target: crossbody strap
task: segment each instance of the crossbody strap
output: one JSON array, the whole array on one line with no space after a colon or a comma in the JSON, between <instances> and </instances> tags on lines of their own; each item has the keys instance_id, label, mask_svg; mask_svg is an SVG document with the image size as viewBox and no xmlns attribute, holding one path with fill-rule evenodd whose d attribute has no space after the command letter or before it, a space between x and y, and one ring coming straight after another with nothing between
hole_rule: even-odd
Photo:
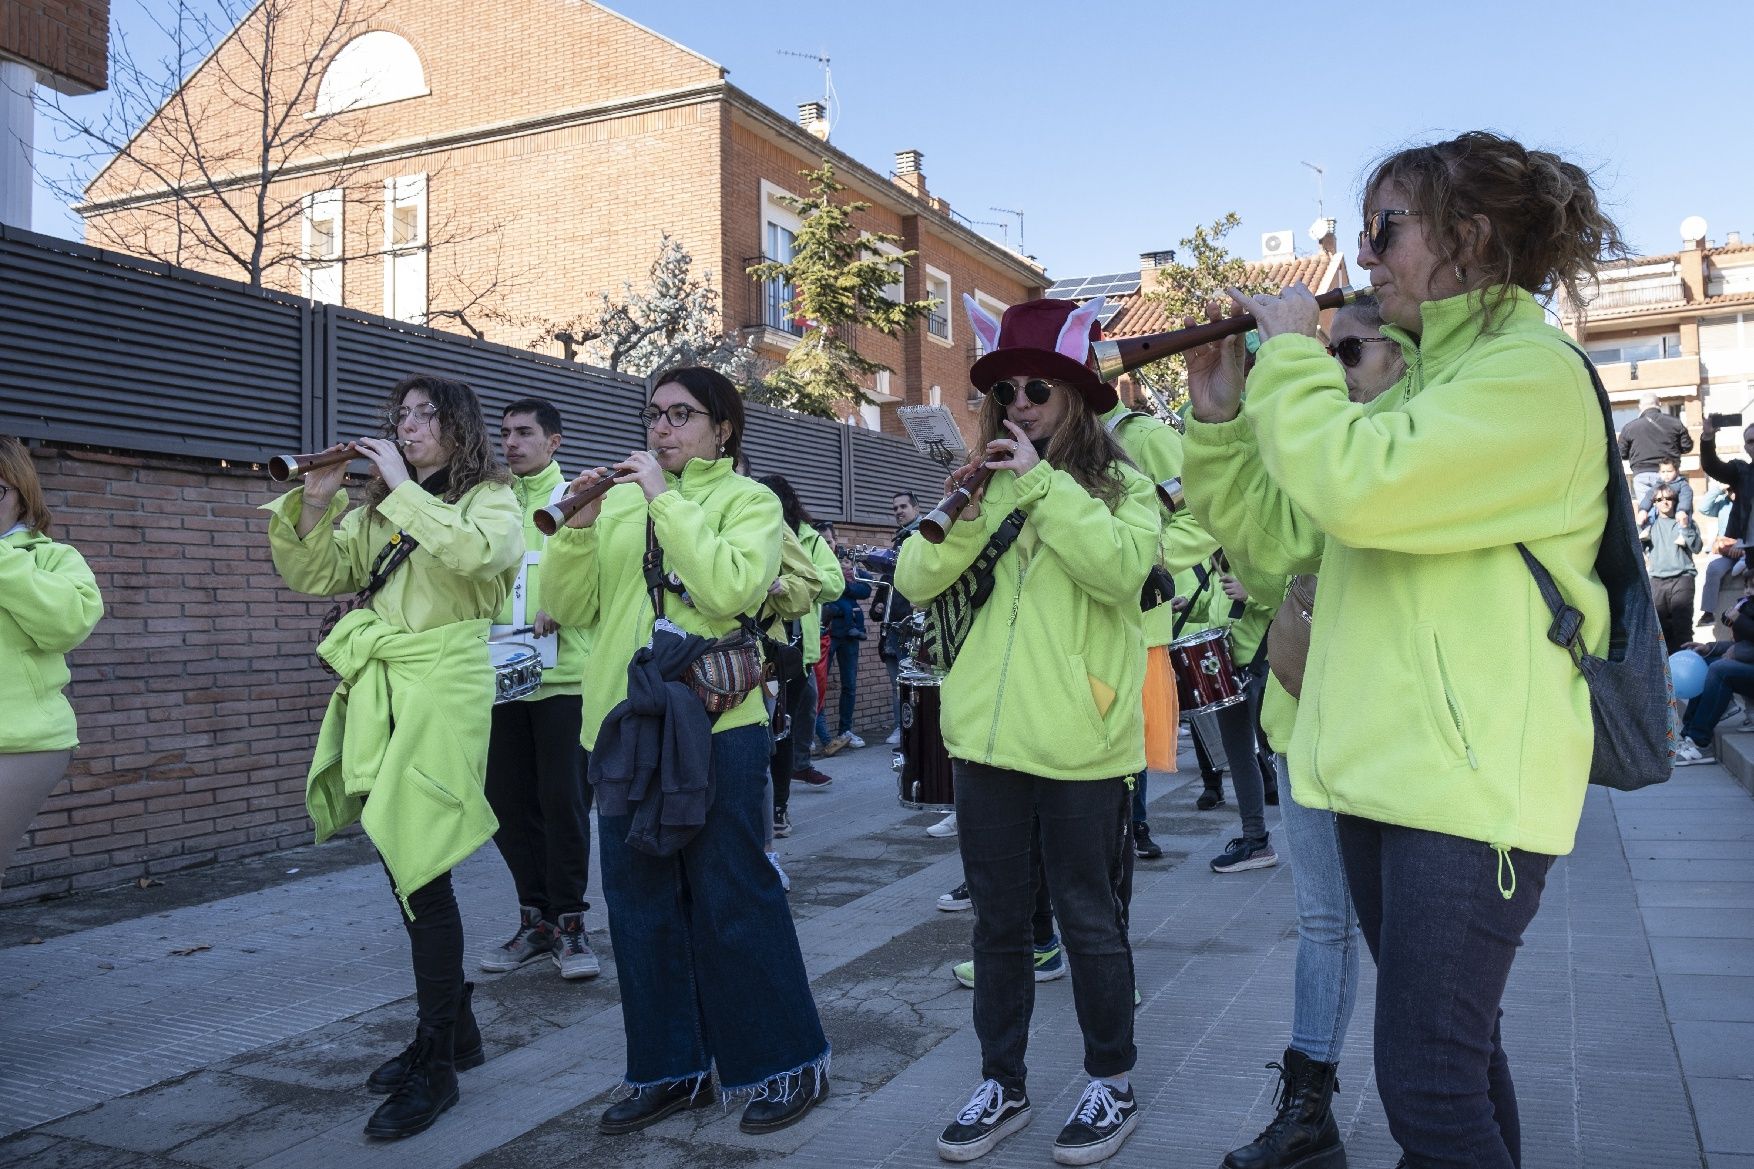
<instances>
[{"instance_id":1,"label":"crossbody strap","mask_svg":"<svg viewBox=\"0 0 1754 1169\"><path fill-rule=\"evenodd\" d=\"M1183 629L1196 610L1198 602L1212 581L1212 573L1208 572L1203 563L1197 563L1191 567L1197 579L1197 586L1189 598L1189 603L1177 616L1172 626L1171 639L1179 638Z\"/></svg>"},{"instance_id":2,"label":"crossbody strap","mask_svg":"<svg viewBox=\"0 0 1754 1169\"><path fill-rule=\"evenodd\" d=\"M1022 509L1015 509L1002 522L969 567L973 573L975 586L970 598L971 609L977 609L989 599L995 585L995 568L998 560L1017 538L1027 518Z\"/></svg>"}]
</instances>

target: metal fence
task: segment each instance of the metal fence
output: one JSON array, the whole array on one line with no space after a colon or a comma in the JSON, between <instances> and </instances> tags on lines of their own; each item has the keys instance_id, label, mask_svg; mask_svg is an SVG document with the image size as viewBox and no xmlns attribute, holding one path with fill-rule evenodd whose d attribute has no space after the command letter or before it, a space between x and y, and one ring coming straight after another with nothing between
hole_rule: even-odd
<instances>
[{"instance_id":1,"label":"metal fence","mask_svg":"<svg viewBox=\"0 0 1754 1169\"><path fill-rule=\"evenodd\" d=\"M231 462L262 462L274 454L318 450L342 438L377 432L383 395L392 382L414 372L440 373L466 381L475 389L496 429L500 409L513 399L535 395L554 402L566 422L563 462L572 469L620 458L646 441L637 415L647 396L642 379L383 318L0 225L0 432L22 437ZM905 488L935 499L944 472L901 439L750 403L745 446L755 473L783 473L818 518L887 524L892 493Z\"/></svg>"}]
</instances>

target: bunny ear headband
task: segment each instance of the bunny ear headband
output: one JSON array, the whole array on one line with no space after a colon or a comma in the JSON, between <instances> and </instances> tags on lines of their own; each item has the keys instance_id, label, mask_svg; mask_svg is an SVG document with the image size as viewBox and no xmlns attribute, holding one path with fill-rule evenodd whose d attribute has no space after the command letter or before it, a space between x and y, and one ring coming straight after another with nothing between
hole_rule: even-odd
<instances>
[{"instance_id":1,"label":"bunny ear headband","mask_svg":"<svg viewBox=\"0 0 1754 1169\"><path fill-rule=\"evenodd\" d=\"M965 292L963 300L971 324L984 351L969 372L973 385L984 394L997 381L1020 375L1047 377L1069 382L1079 390L1089 407L1100 414L1112 409L1119 400L1113 388L1100 380L1089 366L1091 342L1100 339L1099 316L1106 304L1102 296L1082 304L1066 300L1044 299L1018 304L1005 310L1002 319L996 319Z\"/></svg>"}]
</instances>

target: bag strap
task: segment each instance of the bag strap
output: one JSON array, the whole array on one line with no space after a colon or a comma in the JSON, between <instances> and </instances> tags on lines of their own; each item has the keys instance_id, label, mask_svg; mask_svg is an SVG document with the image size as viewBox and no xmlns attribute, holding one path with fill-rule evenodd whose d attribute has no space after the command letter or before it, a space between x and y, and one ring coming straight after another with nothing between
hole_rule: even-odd
<instances>
[{"instance_id":1,"label":"bag strap","mask_svg":"<svg viewBox=\"0 0 1754 1169\"><path fill-rule=\"evenodd\" d=\"M1597 560L1600 576L1604 556L1610 554L1609 542L1620 533L1637 533L1625 481L1624 466L1614 431L1610 403L1604 386L1593 364L1586 354L1568 341L1567 346L1577 353L1590 377L1604 424L1606 450L1608 515ZM1521 541L1516 545L1553 619L1547 633L1548 640L1568 651L1580 671L1588 655L1581 642L1583 614L1565 600L1551 574ZM1623 647L1614 642L1625 639L1613 617L1612 610L1616 601L1615 590L1610 586L1610 659L1617 659Z\"/></svg>"},{"instance_id":2,"label":"bag strap","mask_svg":"<svg viewBox=\"0 0 1754 1169\"><path fill-rule=\"evenodd\" d=\"M651 598L655 620L665 616L665 595L670 593L682 594L683 590L679 583L673 582L665 570L662 549L655 536L655 524L648 510L646 525L646 550L642 565L645 583ZM736 619L741 629L760 639L764 646L769 644L780 645L760 628L750 614L739 614Z\"/></svg>"},{"instance_id":3,"label":"bag strap","mask_svg":"<svg viewBox=\"0 0 1754 1169\"><path fill-rule=\"evenodd\" d=\"M1022 509L1015 509L1001 523L967 570L974 574L974 587L970 599L971 610L977 609L989 599L995 584L995 569L998 560L1017 538L1027 518Z\"/></svg>"},{"instance_id":4,"label":"bag strap","mask_svg":"<svg viewBox=\"0 0 1754 1169\"><path fill-rule=\"evenodd\" d=\"M1210 584L1212 577L1203 563L1197 563L1191 567L1198 582L1196 588L1189 598L1189 603L1177 616L1171 630L1171 640L1179 638L1183 629L1195 612L1197 603Z\"/></svg>"}]
</instances>

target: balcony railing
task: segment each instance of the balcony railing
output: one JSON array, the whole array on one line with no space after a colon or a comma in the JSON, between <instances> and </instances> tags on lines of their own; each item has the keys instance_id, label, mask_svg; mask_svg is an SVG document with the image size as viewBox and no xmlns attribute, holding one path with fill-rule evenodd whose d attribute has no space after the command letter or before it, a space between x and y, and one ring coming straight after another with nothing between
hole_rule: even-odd
<instances>
[{"instance_id":1,"label":"balcony railing","mask_svg":"<svg viewBox=\"0 0 1754 1169\"><path fill-rule=\"evenodd\" d=\"M802 336L806 330L805 323L787 311L787 304L795 295L793 286L782 280L757 281L757 305L751 325L755 327L766 327L795 336ZM761 264L772 262L770 257L758 256L744 260L745 269Z\"/></svg>"},{"instance_id":2,"label":"balcony railing","mask_svg":"<svg viewBox=\"0 0 1754 1169\"><path fill-rule=\"evenodd\" d=\"M927 315L927 325L928 331L931 335L947 341L950 339L950 321L947 314L938 312L932 312Z\"/></svg>"},{"instance_id":3,"label":"balcony railing","mask_svg":"<svg viewBox=\"0 0 1754 1169\"><path fill-rule=\"evenodd\" d=\"M1590 311L1599 312L1673 303L1685 300L1685 287L1680 278L1653 284L1645 284L1634 287L1616 288L1609 284L1587 305Z\"/></svg>"}]
</instances>

